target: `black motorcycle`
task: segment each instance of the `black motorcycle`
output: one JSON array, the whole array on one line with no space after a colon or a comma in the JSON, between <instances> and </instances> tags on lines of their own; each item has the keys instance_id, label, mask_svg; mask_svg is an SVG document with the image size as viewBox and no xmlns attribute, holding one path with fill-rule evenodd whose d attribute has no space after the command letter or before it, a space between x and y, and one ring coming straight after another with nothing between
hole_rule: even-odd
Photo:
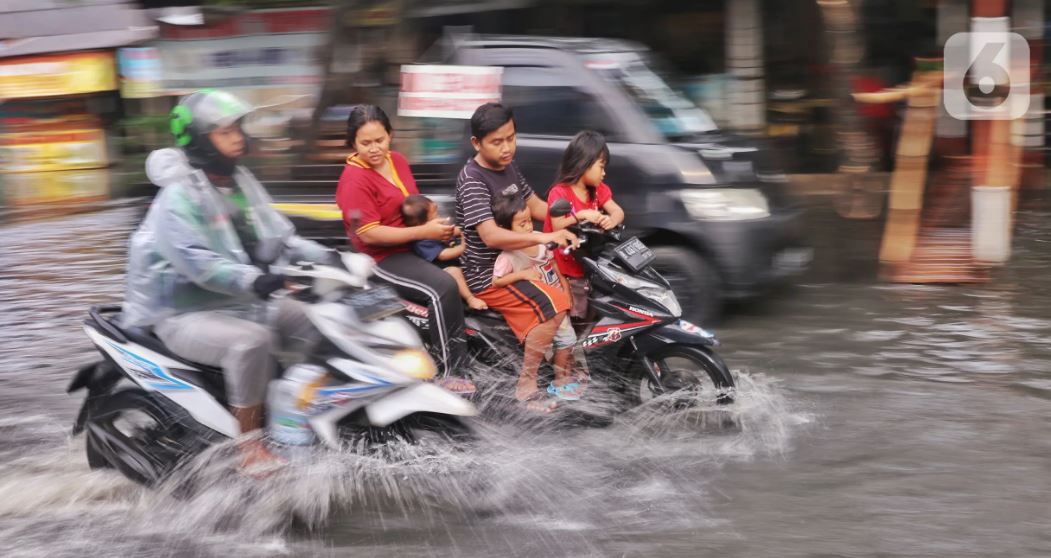
<instances>
[{"instance_id":1,"label":"black motorcycle","mask_svg":"<svg viewBox=\"0 0 1051 558\"><path fill-rule=\"evenodd\" d=\"M596 319L577 340L586 358L587 369L622 395L631 407L670 392L693 389L723 405L733 402L734 380L727 366L714 350L720 345L714 334L681 318L682 309L667 280L650 266L655 256L636 236L623 241L623 225L607 232L585 221L570 228L581 240L575 255L591 281L590 304ZM475 361L488 368L507 368L509 373L517 375L523 348L500 314L492 310L481 311L467 310L466 325L469 353ZM426 308L404 300L410 322L419 330L422 339L429 339ZM550 207L552 217L564 216L570 212L569 203L561 200Z\"/></svg>"}]
</instances>

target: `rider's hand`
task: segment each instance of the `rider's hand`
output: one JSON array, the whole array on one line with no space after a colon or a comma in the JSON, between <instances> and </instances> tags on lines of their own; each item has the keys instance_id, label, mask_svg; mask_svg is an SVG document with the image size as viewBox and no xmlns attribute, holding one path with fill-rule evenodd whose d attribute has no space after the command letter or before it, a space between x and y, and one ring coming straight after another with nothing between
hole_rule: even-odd
<instances>
[{"instance_id":1,"label":"rider's hand","mask_svg":"<svg viewBox=\"0 0 1051 558\"><path fill-rule=\"evenodd\" d=\"M346 266L343 260L341 252L335 250L331 250L327 255L327 264L333 267L336 267L340 269L347 270Z\"/></svg>"},{"instance_id":2,"label":"rider's hand","mask_svg":"<svg viewBox=\"0 0 1051 558\"><path fill-rule=\"evenodd\" d=\"M615 226L609 216L599 211L587 209L577 212L576 216L578 220L588 221L604 230L610 230Z\"/></svg>"},{"instance_id":3,"label":"rider's hand","mask_svg":"<svg viewBox=\"0 0 1051 558\"><path fill-rule=\"evenodd\" d=\"M578 221L587 221L598 225L599 220L603 217L602 213L596 210L587 209L576 212L575 216Z\"/></svg>"},{"instance_id":4,"label":"rider's hand","mask_svg":"<svg viewBox=\"0 0 1051 558\"><path fill-rule=\"evenodd\" d=\"M264 300L268 300L274 292L286 287L288 280L286 276L279 274L268 274L262 275L255 279L252 286L253 290L258 297Z\"/></svg>"},{"instance_id":5,"label":"rider's hand","mask_svg":"<svg viewBox=\"0 0 1051 558\"><path fill-rule=\"evenodd\" d=\"M552 242L556 243L560 247L564 247L571 246L575 248L579 247L579 241L576 235L566 229L562 229L548 233L543 233L541 236L542 243L545 244Z\"/></svg>"},{"instance_id":6,"label":"rider's hand","mask_svg":"<svg viewBox=\"0 0 1051 558\"><path fill-rule=\"evenodd\" d=\"M437 218L419 226L421 230L421 239L430 240L437 240L443 242L447 242L452 238L456 227L448 223L448 218Z\"/></svg>"}]
</instances>

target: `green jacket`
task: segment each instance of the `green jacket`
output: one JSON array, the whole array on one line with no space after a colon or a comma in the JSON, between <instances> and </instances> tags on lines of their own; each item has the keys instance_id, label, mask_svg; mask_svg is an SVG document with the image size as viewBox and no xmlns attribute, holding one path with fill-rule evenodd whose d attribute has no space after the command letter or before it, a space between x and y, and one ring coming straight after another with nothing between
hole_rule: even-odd
<instances>
[{"instance_id":1,"label":"green jacket","mask_svg":"<svg viewBox=\"0 0 1051 558\"><path fill-rule=\"evenodd\" d=\"M321 262L329 260L332 252L321 245L297 236L291 221L271 207L271 199L263 187L246 168L238 166L233 178L247 200L246 211L257 240L250 257L237 234L222 195L210 182L203 172L190 166L184 153L180 149L168 148L155 151L146 159L147 174L152 182L161 188L145 218L130 240L122 323L126 327L152 326L166 317L202 310L223 310L248 319L262 321L265 304L253 293L253 282L264 272L259 266L302 260Z\"/></svg>"}]
</instances>

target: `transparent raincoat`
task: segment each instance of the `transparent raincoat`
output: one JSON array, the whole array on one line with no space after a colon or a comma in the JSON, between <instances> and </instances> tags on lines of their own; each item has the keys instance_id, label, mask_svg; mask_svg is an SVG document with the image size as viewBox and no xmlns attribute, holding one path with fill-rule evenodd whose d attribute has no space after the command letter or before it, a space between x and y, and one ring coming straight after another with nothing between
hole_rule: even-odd
<instances>
[{"instance_id":1,"label":"transparent raincoat","mask_svg":"<svg viewBox=\"0 0 1051 558\"><path fill-rule=\"evenodd\" d=\"M169 148L155 151L147 159L146 168L149 179L161 189L140 226L130 240L122 324L126 327L148 327L170 316L202 310L222 310L253 321L263 321L266 304L255 295L252 286L266 265L286 261L328 262L334 252L298 236L289 220L270 206L271 199L263 187L247 169L238 165L233 177L246 199L246 214L257 239L249 255L237 233L222 194L213 186L203 172L192 167L181 149Z\"/></svg>"}]
</instances>

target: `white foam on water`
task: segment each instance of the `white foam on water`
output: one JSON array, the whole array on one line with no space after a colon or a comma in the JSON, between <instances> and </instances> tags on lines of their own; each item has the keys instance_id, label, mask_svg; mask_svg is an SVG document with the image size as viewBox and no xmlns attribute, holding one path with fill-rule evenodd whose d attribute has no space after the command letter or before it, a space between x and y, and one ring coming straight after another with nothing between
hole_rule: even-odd
<instances>
[{"instance_id":1,"label":"white foam on water","mask_svg":"<svg viewBox=\"0 0 1051 558\"><path fill-rule=\"evenodd\" d=\"M463 450L446 443L394 444L378 455L362 455L353 451L318 451L298 459L281 472L263 480L248 479L231 472L235 454L227 447L217 447L135 506L142 520L178 533L236 534L240 540L285 534L296 525L308 532L322 531L338 518L377 517L439 527L445 522L468 522L480 515L501 523L528 516L535 526L558 525L566 532L582 533L614 523L640 529L683 527L718 520L706 513L707 479L728 463L787 452L793 428L813 421L812 414L791 411L776 382L763 375L737 372L736 403L673 414L654 403L621 418L610 428L558 430L542 425L483 423L477 425L478 440ZM717 414L717 421L706 423L696 417Z\"/></svg>"}]
</instances>

